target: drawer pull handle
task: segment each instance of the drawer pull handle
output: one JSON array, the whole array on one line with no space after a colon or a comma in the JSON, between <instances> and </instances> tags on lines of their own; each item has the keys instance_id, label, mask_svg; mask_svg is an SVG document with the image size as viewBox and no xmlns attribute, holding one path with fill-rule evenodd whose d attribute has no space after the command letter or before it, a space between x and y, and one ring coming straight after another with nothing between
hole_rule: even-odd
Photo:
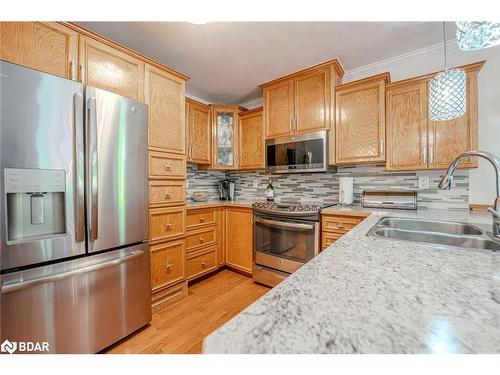
<instances>
[{"instance_id":1,"label":"drawer pull handle","mask_svg":"<svg viewBox=\"0 0 500 375\"><path fill-rule=\"evenodd\" d=\"M171 170L172 169L171 165L167 164L165 166L166 171L167 170Z\"/></svg>"},{"instance_id":2,"label":"drawer pull handle","mask_svg":"<svg viewBox=\"0 0 500 375\"><path fill-rule=\"evenodd\" d=\"M203 237L200 237L199 240L200 243L204 243L205 241Z\"/></svg>"},{"instance_id":3,"label":"drawer pull handle","mask_svg":"<svg viewBox=\"0 0 500 375\"><path fill-rule=\"evenodd\" d=\"M170 198L171 200L171 195L169 193L165 193L164 198L165 199L169 200Z\"/></svg>"},{"instance_id":4,"label":"drawer pull handle","mask_svg":"<svg viewBox=\"0 0 500 375\"><path fill-rule=\"evenodd\" d=\"M338 224L337 223L336 228L340 229L344 229L345 228L344 225L340 224Z\"/></svg>"},{"instance_id":5,"label":"drawer pull handle","mask_svg":"<svg viewBox=\"0 0 500 375\"><path fill-rule=\"evenodd\" d=\"M165 229L170 230L171 230L171 229L173 226L173 224L167 223L165 225Z\"/></svg>"},{"instance_id":6,"label":"drawer pull handle","mask_svg":"<svg viewBox=\"0 0 500 375\"><path fill-rule=\"evenodd\" d=\"M167 263L167 265L165 265L165 269L167 273L168 272L173 268L173 264Z\"/></svg>"},{"instance_id":7,"label":"drawer pull handle","mask_svg":"<svg viewBox=\"0 0 500 375\"><path fill-rule=\"evenodd\" d=\"M200 217L199 219L200 223L204 223L205 222L205 218L204 217Z\"/></svg>"},{"instance_id":8,"label":"drawer pull handle","mask_svg":"<svg viewBox=\"0 0 500 375\"><path fill-rule=\"evenodd\" d=\"M201 268L206 268L207 266L208 265L204 262L201 263Z\"/></svg>"}]
</instances>

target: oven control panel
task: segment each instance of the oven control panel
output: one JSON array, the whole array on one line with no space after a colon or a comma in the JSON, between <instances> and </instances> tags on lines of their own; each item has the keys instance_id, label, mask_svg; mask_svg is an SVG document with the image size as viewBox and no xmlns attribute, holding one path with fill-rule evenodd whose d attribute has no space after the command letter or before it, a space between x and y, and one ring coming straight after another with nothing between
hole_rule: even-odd
<instances>
[{"instance_id":1,"label":"oven control panel","mask_svg":"<svg viewBox=\"0 0 500 375\"><path fill-rule=\"evenodd\" d=\"M299 203L295 204L277 203L273 202L255 202L252 206L254 210L262 212L278 214L284 214L296 216L297 215L310 214L319 213L320 209L320 205L310 204L303 204Z\"/></svg>"}]
</instances>

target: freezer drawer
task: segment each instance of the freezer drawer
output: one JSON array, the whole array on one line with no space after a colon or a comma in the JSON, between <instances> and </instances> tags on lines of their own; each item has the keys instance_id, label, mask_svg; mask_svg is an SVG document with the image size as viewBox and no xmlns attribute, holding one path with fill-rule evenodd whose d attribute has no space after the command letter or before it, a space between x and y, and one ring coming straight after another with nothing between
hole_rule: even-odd
<instances>
[{"instance_id":1,"label":"freezer drawer","mask_svg":"<svg viewBox=\"0 0 500 375\"><path fill-rule=\"evenodd\" d=\"M1 276L1 342L7 339L13 341L48 342L51 353L95 353L105 348L151 321L149 245L142 244L120 250Z\"/></svg>"}]
</instances>

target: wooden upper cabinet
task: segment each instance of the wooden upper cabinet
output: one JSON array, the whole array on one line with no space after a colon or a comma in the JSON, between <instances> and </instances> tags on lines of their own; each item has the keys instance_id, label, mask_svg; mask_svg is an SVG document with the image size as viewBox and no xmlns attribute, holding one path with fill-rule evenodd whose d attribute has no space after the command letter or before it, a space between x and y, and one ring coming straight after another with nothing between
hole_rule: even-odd
<instances>
[{"instance_id":1,"label":"wooden upper cabinet","mask_svg":"<svg viewBox=\"0 0 500 375\"><path fill-rule=\"evenodd\" d=\"M273 138L290 134L293 130L293 96L293 80L286 80L288 81L281 82L264 89L264 105L266 109L264 118L265 124L265 130L266 138Z\"/></svg>"},{"instance_id":2,"label":"wooden upper cabinet","mask_svg":"<svg viewBox=\"0 0 500 375\"><path fill-rule=\"evenodd\" d=\"M243 170L247 169L252 170L265 168L265 150L263 124L263 112L261 107L256 109L240 113L239 118L239 140L240 144L239 149L239 169Z\"/></svg>"},{"instance_id":3,"label":"wooden upper cabinet","mask_svg":"<svg viewBox=\"0 0 500 375\"><path fill-rule=\"evenodd\" d=\"M465 115L457 119L446 121L431 121L428 117L428 83L436 73L430 74L390 84L386 88L387 170L446 169L451 162L464 151L477 150L478 144L477 104L478 98L477 74L485 63L483 61L460 67L466 71L467 77L467 109ZM477 166L477 160L470 160L461 164L459 168L469 168Z\"/></svg>"},{"instance_id":4,"label":"wooden upper cabinet","mask_svg":"<svg viewBox=\"0 0 500 375\"><path fill-rule=\"evenodd\" d=\"M245 272L250 273L252 272L253 255L253 214L251 209L244 208L228 207L225 211L225 240L226 264Z\"/></svg>"},{"instance_id":5,"label":"wooden upper cabinet","mask_svg":"<svg viewBox=\"0 0 500 375\"><path fill-rule=\"evenodd\" d=\"M211 105L212 121L212 149L213 155L211 168L217 170L224 170L237 169L238 165L238 113L245 109L236 105Z\"/></svg>"},{"instance_id":6,"label":"wooden upper cabinet","mask_svg":"<svg viewBox=\"0 0 500 375\"><path fill-rule=\"evenodd\" d=\"M418 82L393 87L389 86L386 93L387 109L387 161L386 170L414 170L425 169L427 166L427 120L428 116L427 103L427 82Z\"/></svg>"},{"instance_id":7,"label":"wooden upper cabinet","mask_svg":"<svg viewBox=\"0 0 500 375\"><path fill-rule=\"evenodd\" d=\"M300 76L294 79L294 120L293 127L295 133L301 133L324 130L330 130L331 96L330 69L327 67Z\"/></svg>"},{"instance_id":8,"label":"wooden upper cabinet","mask_svg":"<svg viewBox=\"0 0 500 375\"><path fill-rule=\"evenodd\" d=\"M343 76L344 72L338 60L335 59L295 73L293 73L262 85L264 102L264 115L265 139L323 130L332 130L332 116L333 102L332 98L333 88Z\"/></svg>"},{"instance_id":9,"label":"wooden upper cabinet","mask_svg":"<svg viewBox=\"0 0 500 375\"><path fill-rule=\"evenodd\" d=\"M478 149L477 101L477 76L478 70L467 72L467 111L465 115L459 118L447 121L429 121L429 169L446 169L452 160L464 152ZM459 167L466 168L477 167L478 163L477 158L473 158L461 163Z\"/></svg>"},{"instance_id":10,"label":"wooden upper cabinet","mask_svg":"<svg viewBox=\"0 0 500 375\"><path fill-rule=\"evenodd\" d=\"M200 103L186 97L187 145L187 160L192 163L199 164L211 164L211 129L210 106Z\"/></svg>"},{"instance_id":11,"label":"wooden upper cabinet","mask_svg":"<svg viewBox=\"0 0 500 375\"><path fill-rule=\"evenodd\" d=\"M150 65L146 65L145 82L145 101L149 108L148 114L149 134L149 149L156 151L160 151L179 154L185 154L185 80L165 71Z\"/></svg>"},{"instance_id":12,"label":"wooden upper cabinet","mask_svg":"<svg viewBox=\"0 0 500 375\"><path fill-rule=\"evenodd\" d=\"M336 88L336 119L335 123L336 151L336 164L352 164L385 162L385 152L384 148L385 138L385 84L389 82L389 73L379 75L341 85Z\"/></svg>"},{"instance_id":13,"label":"wooden upper cabinet","mask_svg":"<svg viewBox=\"0 0 500 375\"><path fill-rule=\"evenodd\" d=\"M88 37L80 36L79 57L79 68L80 80L86 84L118 94L139 101L143 101L144 97L144 62L108 45Z\"/></svg>"},{"instance_id":14,"label":"wooden upper cabinet","mask_svg":"<svg viewBox=\"0 0 500 375\"><path fill-rule=\"evenodd\" d=\"M78 34L74 31L64 26L54 22L0 22L0 59L69 79L76 80L76 76L78 55Z\"/></svg>"}]
</instances>

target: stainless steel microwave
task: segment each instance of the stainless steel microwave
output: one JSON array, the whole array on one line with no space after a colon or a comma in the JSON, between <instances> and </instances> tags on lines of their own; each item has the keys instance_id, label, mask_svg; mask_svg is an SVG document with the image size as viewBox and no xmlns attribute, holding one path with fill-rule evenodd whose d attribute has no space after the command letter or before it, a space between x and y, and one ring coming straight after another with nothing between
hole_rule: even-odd
<instances>
[{"instance_id":1,"label":"stainless steel microwave","mask_svg":"<svg viewBox=\"0 0 500 375\"><path fill-rule=\"evenodd\" d=\"M323 172L327 170L327 160L328 156L327 145L327 131L314 132L271 139L266 141L266 171L273 173L287 173L310 172Z\"/></svg>"}]
</instances>

